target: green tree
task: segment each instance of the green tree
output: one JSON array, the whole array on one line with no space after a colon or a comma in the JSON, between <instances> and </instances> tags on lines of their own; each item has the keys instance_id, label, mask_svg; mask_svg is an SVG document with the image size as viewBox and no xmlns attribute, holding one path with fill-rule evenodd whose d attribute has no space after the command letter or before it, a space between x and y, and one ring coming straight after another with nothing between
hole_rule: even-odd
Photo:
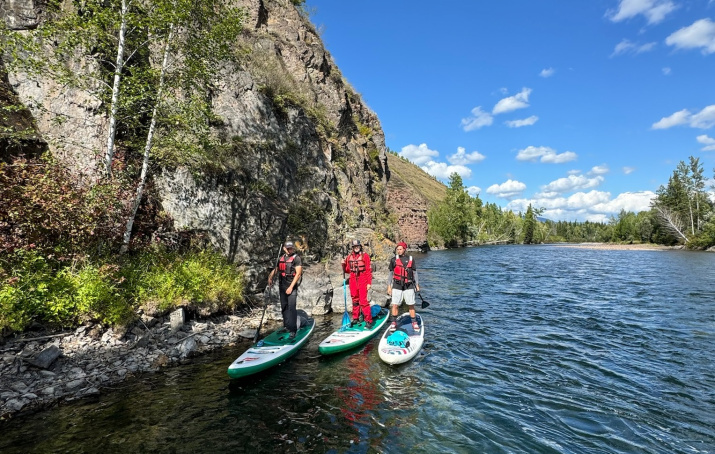
<instances>
[{"instance_id":1,"label":"green tree","mask_svg":"<svg viewBox=\"0 0 715 454\"><path fill-rule=\"evenodd\" d=\"M532 244L534 241L534 239L537 221L531 204L529 204L526 213L524 217L524 225L523 232L524 230L524 235L523 244Z\"/></svg>"},{"instance_id":2,"label":"green tree","mask_svg":"<svg viewBox=\"0 0 715 454\"><path fill-rule=\"evenodd\" d=\"M676 241L682 241L687 243L686 229L689 210L688 192L686 184L682 182L684 166L680 166L673 173L666 186L661 185L656 192L656 196L653 200L651 205L655 212L662 231L665 235L669 236Z\"/></svg>"},{"instance_id":3,"label":"green tree","mask_svg":"<svg viewBox=\"0 0 715 454\"><path fill-rule=\"evenodd\" d=\"M428 220L431 229L444 240L446 245L451 246L455 246L468 240L470 233L470 228L473 224L474 218L474 203L464 187L462 179L457 173L450 174L450 180L445 200L433 208L428 211Z\"/></svg>"},{"instance_id":4,"label":"green tree","mask_svg":"<svg viewBox=\"0 0 715 454\"><path fill-rule=\"evenodd\" d=\"M707 201L707 196L704 191L705 187L704 172L703 166L700 162L700 158L696 158L690 155L689 160L689 168L692 182L691 187L695 208L695 219L694 226L697 231L701 231L703 216L707 214L706 203L700 203Z\"/></svg>"},{"instance_id":5,"label":"green tree","mask_svg":"<svg viewBox=\"0 0 715 454\"><path fill-rule=\"evenodd\" d=\"M155 0L148 2L133 0L88 0L60 8L61 2L52 2L48 7L51 18L29 34L3 33L4 50L13 56L11 65L33 74L43 73L70 85L83 88L94 94L107 106L108 130L103 158L105 174L111 178L118 130L122 128L125 144L129 150L142 150L142 164L131 209L124 230L122 251L128 250L134 219L142 197L148 174L150 154L158 148L160 156L183 157L177 161L189 161L204 154L215 145L211 135L211 123L216 120L211 110L211 93L221 66L235 58L233 45L241 27L244 12L221 0ZM78 62L86 62L80 71L75 70Z\"/></svg>"},{"instance_id":6,"label":"green tree","mask_svg":"<svg viewBox=\"0 0 715 454\"><path fill-rule=\"evenodd\" d=\"M710 243L709 236L706 232L710 231L708 225L713 216L714 204L705 190L704 170L699 158L691 156L688 163L680 161L669 180L666 186L661 185L651 205L653 217L658 221L654 223L651 237L655 241L666 243L682 242L689 247L706 247Z\"/></svg>"},{"instance_id":7,"label":"green tree","mask_svg":"<svg viewBox=\"0 0 715 454\"><path fill-rule=\"evenodd\" d=\"M627 212L622 208L617 218L612 218L613 231L612 232L612 241L621 242L633 242L639 237L636 226L636 215L632 212Z\"/></svg>"}]
</instances>

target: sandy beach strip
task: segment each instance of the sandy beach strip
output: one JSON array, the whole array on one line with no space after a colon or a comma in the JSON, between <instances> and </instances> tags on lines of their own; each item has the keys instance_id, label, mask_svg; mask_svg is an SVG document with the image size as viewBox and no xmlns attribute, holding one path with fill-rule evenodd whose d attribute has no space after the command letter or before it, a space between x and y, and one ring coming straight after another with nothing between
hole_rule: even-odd
<instances>
[{"instance_id":1,"label":"sandy beach strip","mask_svg":"<svg viewBox=\"0 0 715 454\"><path fill-rule=\"evenodd\" d=\"M626 250L649 251L669 251L682 249L682 246L666 246L654 244L628 244L606 243L561 243L563 244L553 243L552 246L555 246L571 248L592 249L601 250Z\"/></svg>"}]
</instances>

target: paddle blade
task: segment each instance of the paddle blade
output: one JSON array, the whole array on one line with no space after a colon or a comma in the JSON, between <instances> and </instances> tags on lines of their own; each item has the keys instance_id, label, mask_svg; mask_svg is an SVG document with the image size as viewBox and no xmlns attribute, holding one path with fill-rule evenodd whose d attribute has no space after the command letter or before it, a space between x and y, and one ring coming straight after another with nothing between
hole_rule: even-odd
<instances>
[{"instance_id":1,"label":"paddle blade","mask_svg":"<svg viewBox=\"0 0 715 454\"><path fill-rule=\"evenodd\" d=\"M424 300L424 299L421 294L421 293L418 292L417 294L419 297L422 303L421 302L421 306L423 309L429 307L430 303Z\"/></svg>"},{"instance_id":2,"label":"paddle blade","mask_svg":"<svg viewBox=\"0 0 715 454\"><path fill-rule=\"evenodd\" d=\"M342 326L348 325L351 323L351 319L350 316L347 311L345 311L342 320Z\"/></svg>"}]
</instances>

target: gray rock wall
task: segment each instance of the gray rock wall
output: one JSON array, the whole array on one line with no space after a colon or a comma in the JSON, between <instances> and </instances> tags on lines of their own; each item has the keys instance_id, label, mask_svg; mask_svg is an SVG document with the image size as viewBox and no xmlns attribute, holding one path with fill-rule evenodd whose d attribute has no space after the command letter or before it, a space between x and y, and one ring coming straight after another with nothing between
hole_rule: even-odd
<instances>
[{"instance_id":1,"label":"gray rock wall","mask_svg":"<svg viewBox=\"0 0 715 454\"><path fill-rule=\"evenodd\" d=\"M4 20L7 27L12 30L23 30L35 28L38 24L40 13L41 2L33 0L0 0L0 15Z\"/></svg>"}]
</instances>

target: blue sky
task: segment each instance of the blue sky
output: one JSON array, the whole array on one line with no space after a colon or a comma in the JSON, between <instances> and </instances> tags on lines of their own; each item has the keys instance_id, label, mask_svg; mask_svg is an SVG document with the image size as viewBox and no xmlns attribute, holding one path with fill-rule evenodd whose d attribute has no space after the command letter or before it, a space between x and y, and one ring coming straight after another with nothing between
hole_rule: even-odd
<instances>
[{"instance_id":1,"label":"blue sky","mask_svg":"<svg viewBox=\"0 0 715 454\"><path fill-rule=\"evenodd\" d=\"M665 184L679 161L699 156L709 179L715 166L715 0L453 0L441 2L414 0L365 0L358 2L331 0L307 0L306 9L345 78L379 117L386 136L386 145L446 183L451 172L457 171L472 194L505 208L523 212L529 203L545 209L544 216L553 220L606 221L622 209L635 212L648 209L650 199L661 184Z\"/></svg>"}]
</instances>

